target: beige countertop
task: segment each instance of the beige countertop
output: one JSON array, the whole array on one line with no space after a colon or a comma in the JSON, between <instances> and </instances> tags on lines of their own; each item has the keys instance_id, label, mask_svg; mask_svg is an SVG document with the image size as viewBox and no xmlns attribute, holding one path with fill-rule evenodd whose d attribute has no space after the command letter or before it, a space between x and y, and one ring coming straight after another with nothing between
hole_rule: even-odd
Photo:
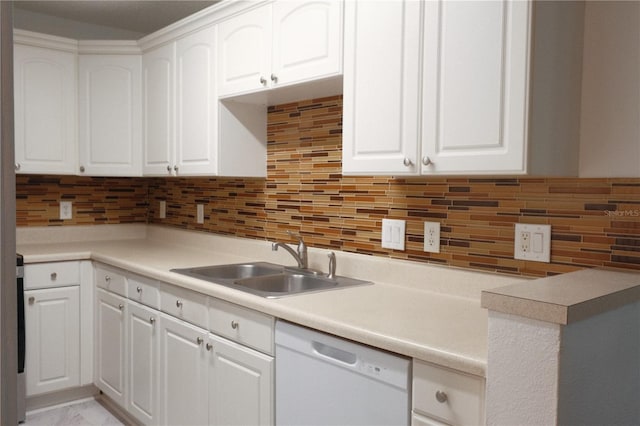
<instances>
[{"instance_id":1,"label":"beige countertop","mask_svg":"<svg viewBox=\"0 0 640 426\"><path fill-rule=\"evenodd\" d=\"M287 264L295 263L285 251L271 252L270 242L225 237L153 226L117 226L107 233L103 225L72 230L23 229L18 232L18 252L24 256L26 263L89 259L235 303L290 321L359 342L475 375L485 376L487 359L487 311L480 306L480 292L485 289L523 280L522 279L402 261L338 252L338 274L373 281L372 285L269 299L170 272L174 268L254 261L266 261ZM325 270L326 250L309 249L311 267ZM87 228L102 228L98 232Z\"/></svg>"},{"instance_id":2,"label":"beige countertop","mask_svg":"<svg viewBox=\"0 0 640 426\"><path fill-rule=\"evenodd\" d=\"M640 300L640 272L605 269L585 269L579 271L541 279L529 282L525 285L519 283L497 288L484 290L481 297L482 307L492 310L562 325L566 325L616 308Z\"/></svg>"}]
</instances>

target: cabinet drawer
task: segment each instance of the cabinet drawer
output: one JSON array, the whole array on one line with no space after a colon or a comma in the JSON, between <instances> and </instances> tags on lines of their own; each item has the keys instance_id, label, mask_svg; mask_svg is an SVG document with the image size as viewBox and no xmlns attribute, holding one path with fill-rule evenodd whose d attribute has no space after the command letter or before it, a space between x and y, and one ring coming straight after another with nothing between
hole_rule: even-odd
<instances>
[{"instance_id":1,"label":"cabinet drawer","mask_svg":"<svg viewBox=\"0 0 640 426\"><path fill-rule=\"evenodd\" d=\"M57 262L26 265L24 269L24 285L25 290L32 289L60 287L74 285L79 285L80 281L80 268L78 260L70 262Z\"/></svg>"},{"instance_id":2,"label":"cabinet drawer","mask_svg":"<svg viewBox=\"0 0 640 426\"><path fill-rule=\"evenodd\" d=\"M217 299L210 299L209 321L209 329L214 333L269 354L273 354L274 338L274 317L259 312Z\"/></svg>"},{"instance_id":3,"label":"cabinet drawer","mask_svg":"<svg viewBox=\"0 0 640 426\"><path fill-rule=\"evenodd\" d=\"M106 290L120 295L126 297L127 295L127 281L125 275L121 272L115 269L107 267L103 265L95 265L95 278L97 286Z\"/></svg>"},{"instance_id":4,"label":"cabinet drawer","mask_svg":"<svg viewBox=\"0 0 640 426\"><path fill-rule=\"evenodd\" d=\"M161 311L199 326L207 329L208 321L207 296L188 290L166 284L163 284L161 288Z\"/></svg>"},{"instance_id":5,"label":"cabinet drawer","mask_svg":"<svg viewBox=\"0 0 640 426\"><path fill-rule=\"evenodd\" d=\"M413 409L418 412L454 425L480 424L484 423L484 379L475 376L467 375L419 361L414 360L413 367Z\"/></svg>"},{"instance_id":6,"label":"cabinet drawer","mask_svg":"<svg viewBox=\"0 0 640 426\"><path fill-rule=\"evenodd\" d=\"M160 310L160 297L159 282L146 278L138 276L130 276L127 278L128 294L129 298L142 304Z\"/></svg>"}]
</instances>

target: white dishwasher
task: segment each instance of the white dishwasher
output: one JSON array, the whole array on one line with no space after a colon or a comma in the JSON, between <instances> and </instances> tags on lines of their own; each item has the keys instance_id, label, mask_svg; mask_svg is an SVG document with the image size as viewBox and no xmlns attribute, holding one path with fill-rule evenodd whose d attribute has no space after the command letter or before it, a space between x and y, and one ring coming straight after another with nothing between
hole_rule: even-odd
<instances>
[{"instance_id":1,"label":"white dishwasher","mask_svg":"<svg viewBox=\"0 0 640 426\"><path fill-rule=\"evenodd\" d=\"M275 333L276 351L275 393L276 397L276 426L329 425L349 426L354 425L410 425L410 359L278 320Z\"/></svg>"}]
</instances>

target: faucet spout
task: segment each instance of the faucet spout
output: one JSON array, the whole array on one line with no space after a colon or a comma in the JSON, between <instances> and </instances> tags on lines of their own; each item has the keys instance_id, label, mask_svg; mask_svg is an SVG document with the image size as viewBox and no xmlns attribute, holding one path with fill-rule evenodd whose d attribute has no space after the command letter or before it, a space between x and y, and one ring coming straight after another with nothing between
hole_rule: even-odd
<instances>
[{"instance_id":1,"label":"faucet spout","mask_svg":"<svg viewBox=\"0 0 640 426\"><path fill-rule=\"evenodd\" d=\"M287 244L278 242L274 242L273 244L272 242L272 249L273 251L277 251L279 247L283 248L284 249L292 255L296 261L298 265L298 268L306 269L308 267L307 266L303 260L294 249L293 249L289 246Z\"/></svg>"}]
</instances>

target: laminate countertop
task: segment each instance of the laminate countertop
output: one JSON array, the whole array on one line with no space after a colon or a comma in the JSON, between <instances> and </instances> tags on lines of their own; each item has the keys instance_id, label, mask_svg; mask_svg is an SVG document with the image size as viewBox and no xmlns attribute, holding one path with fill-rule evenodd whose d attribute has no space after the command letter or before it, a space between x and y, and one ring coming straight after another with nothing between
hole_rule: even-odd
<instances>
[{"instance_id":1,"label":"laminate countertop","mask_svg":"<svg viewBox=\"0 0 640 426\"><path fill-rule=\"evenodd\" d=\"M26 264L58 261L91 260L237 304L292 322L382 349L482 377L486 375L487 355L487 311L480 306L480 291L525 280L518 278L384 258L337 252L337 274L372 281L374 284L270 299L171 272L171 268L178 268L257 261L265 261L289 265L295 264L294 259L284 251L272 252L271 242L219 236L200 232L178 230L166 227L139 225L102 225L57 228L57 229L32 228L19 229L17 251L23 255ZM327 250L309 249L310 267L327 270Z\"/></svg>"}]
</instances>

